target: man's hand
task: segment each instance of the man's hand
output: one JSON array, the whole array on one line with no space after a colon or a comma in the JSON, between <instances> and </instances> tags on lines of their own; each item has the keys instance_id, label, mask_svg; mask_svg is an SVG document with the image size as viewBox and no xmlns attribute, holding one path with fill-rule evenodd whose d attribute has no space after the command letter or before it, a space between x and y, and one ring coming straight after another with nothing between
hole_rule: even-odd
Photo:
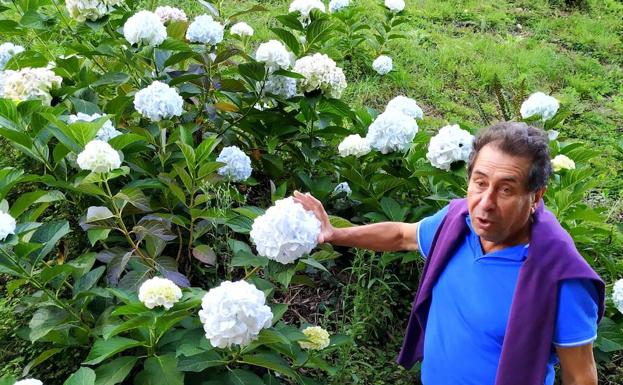
<instances>
[{"instance_id":1,"label":"man's hand","mask_svg":"<svg viewBox=\"0 0 623 385\"><path fill-rule=\"evenodd\" d=\"M556 351L560 361L562 380L562 385L597 385L598 381L595 360L594 362L592 343L575 347L556 347Z\"/></svg>"},{"instance_id":2,"label":"man's hand","mask_svg":"<svg viewBox=\"0 0 623 385\"><path fill-rule=\"evenodd\" d=\"M301 204L307 211L312 211L321 223L321 230L318 239L319 244L331 241L332 237L335 232L335 228L331 225L328 214L326 212L321 202L308 193L304 194L294 190L294 195L293 197L294 201Z\"/></svg>"},{"instance_id":3,"label":"man's hand","mask_svg":"<svg viewBox=\"0 0 623 385\"><path fill-rule=\"evenodd\" d=\"M295 191L293 197L295 201L303 205L305 209L313 212L321 223L321 230L318 241L322 243L326 242L334 245L352 247L378 251L391 251L418 250L417 237L417 230L419 223L386 222L343 228L336 228L331 225L329 218L321 202L308 193L305 194Z\"/></svg>"}]
</instances>

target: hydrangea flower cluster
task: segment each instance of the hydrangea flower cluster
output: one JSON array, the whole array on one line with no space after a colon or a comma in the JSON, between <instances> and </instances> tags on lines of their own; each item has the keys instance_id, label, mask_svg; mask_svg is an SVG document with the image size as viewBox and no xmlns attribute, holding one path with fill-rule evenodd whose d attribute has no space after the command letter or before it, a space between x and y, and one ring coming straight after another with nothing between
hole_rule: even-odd
<instances>
[{"instance_id":1,"label":"hydrangea flower cluster","mask_svg":"<svg viewBox=\"0 0 623 385\"><path fill-rule=\"evenodd\" d=\"M291 65L293 56L279 40L271 40L270 41L260 44L256 51L255 58L258 62L263 62L270 73L280 69L288 69Z\"/></svg>"},{"instance_id":2,"label":"hydrangea flower cluster","mask_svg":"<svg viewBox=\"0 0 623 385\"><path fill-rule=\"evenodd\" d=\"M375 71L380 75L384 75L390 72L393 68L393 61L391 57L384 55L380 55L373 61L372 66Z\"/></svg>"},{"instance_id":3,"label":"hydrangea flower cluster","mask_svg":"<svg viewBox=\"0 0 623 385\"><path fill-rule=\"evenodd\" d=\"M403 0L385 0L384 5L392 12L397 13L402 11L405 7L405 1Z\"/></svg>"},{"instance_id":4,"label":"hydrangea flower cluster","mask_svg":"<svg viewBox=\"0 0 623 385\"><path fill-rule=\"evenodd\" d=\"M278 75L269 75L264 85L263 94L270 93L279 96L283 97L285 99L289 99L297 94L297 87L296 79L284 76Z\"/></svg>"},{"instance_id":5,"label":"hydrangea flower cluster","mask_svg":"<svg viewBox=\"0 0 623 385\"><path fill-rule=\"evenodd\" d=\"M83 170L89 170L96 173L104 173L119 168L121 164L121 160L118 152L111 147L108 143L100 140L92 140L86 145L84 150L78 155L77 160L78 166Z\"/></svg>"},{"instance_id":6,"label":"hydrangea flower cluster","mask_svg":"<svg viewBox=\"0 0 623 385\"><path fill-rule=\"evenodd\" d=\"M156 8L155 13L163 24L165 24L170 21L181 21L185 22L188 20L185 12L181 9L169 6L160 6Z\"/></svg>"},{"instance_id":7,"label":"hydrangea flower cluster","mask_svg":"<svg viewBox=\"0 0 623 385\"><path fill-rule=\"evenodd\" d=\"M124 0L66 0L65 3L67 10L70 16L80 22L83 22L87 20L95 21L112 12L115 6L119 5Z\"/></svg>"},{"instance_id":8,"label":"hydrangea flower cluster","mask_svg":"<svg viewBox=\"0 0 623 385\"><path fill-rule=\"evenodd\" d=\"M316 90L320 90L327 96L334 98L339 98L347 85L345 76L341 68L337 67L335 62L325 54L316 53L312 55L301 58L297 60L294 66L293 71L303 75L305 79L299 79L299 83L304 92L311 92Z\"/></svg>"},{"instance_id":9,"label":"hydrangea flower cluster","mask_svg":"<svg viewBox=\"0 0 623 385\"><path fill-rule=\"evenodd\" d=\"M575 169L576 167L575 162L571 159L564 155L560 154L556 156L551 160L552 169L553 167L554 172L559 172L562 170L568 170Z\"/></svg>"},{"instance_id":10,"label":"hydrangea flower cluster","mask_svg":"<svg viewBox=\"0 0 623 385\"><path fill-rule=\"evenodd\" d=\"M217 162L221 162L227 164L218 170L219 174L230 178L234 181L243 181L249 178L252 172L251 163L251 159L241 150L236 146L229 146L223 148L216 160Z\"/></svg>"},{"instance_id":11,"label":"hydrangea flower cluster","mask_svg":"<svg viewBox=\"0 0 623 385\"><path fill-rule=\"evenodd\" d=\"M616 307L619 311L619 312L623 313L623 279L618 279L615 283L613 287L612 299Z\"/></svg>"},{"instance_id":12,"label":"hydrangea flower cluster","mask_svg":"<svg viewBox=\"0 0 623 385\"><path fill-rule=\"evenodd\" d=\"M19 381L18 381L13 385L43 385L43 384L40 380L34 379L24 379Z\"/></svg>"},{"instance_id":13,"label":"hydrangea flower cluster","mask_svg":"<svg viewBox=\"0 0 623 385\"><path fill-rule=\"evenodd\" d=\"M142 10L127 19L123 27L123 34L126 40L131 44L144 44L154 47L160 45L167 37L167 33L166 28L158 16L150 11Z\"/></svg>"},{"instance_id":14,"label":"hydrangea flower cluster","mask_svg":"<svg viewBox=\"0 0 623 385\"><path fill-rule=\"evenodd\" d=\"M147 308L152 309L158 306L162 306L167 310L171 308L177 302L182 298L182 291L177 285L167 278L154 277L143 282L139 289L138 298Z\"/></svg>"},{"instance_id":15,"label":"hydrangea flower cluster","mask_svg":"<svg viewBox=\"0 0 623 385\"><path fill-rule=\"evenodd\" d=\"M415 119L423 119L423 111L414 99L399 95L394 98L388 102L387 106L385 111L393 110L397 110L408 116L409 116Z\"/></svg>"},{"instance_id":16,"label":"hydrangea flower cluster","mask_svg":"<svg viewBox=\"0 0 623 385\"><path fill-rule=\"evenodd\" d=\"M122 134L121 132L115 129L111 121L108 119L98 131L95 139L107 142L111 139ZM68 119L68 123L72 124L78 121L82 121L91 122L98 119L102 117L103 115L96 113L90 115L80 112L75 115L69 115Z\"/></svg>"},{"instance_id":17,"label":"hydrangea flower cluster","mask_svg":"<svg viewBox=\"0 0 623 385\"><path fill-rule=\"evenodd\" d=\"M369 127L367 137L372 147L384 154L393 151L405 151L410 148L411 143L418 130L418 126L415 120L411 117L397 110L391 109L380 114Z\"/></svg>"},{"instance_id":18,"label":"hydrangea flower cluster","mask_svg":"<svg viewBox=\"0 0 623 385\"><path fill-rule=\"evenodd\" d=\"M330 342L330 338L329 334L326 330L321 327L317 326L311 326L306 328L302 331L305 335L309 341L299 341L299 345L304 349L317 350L321 350L329 346Z\"/></svg>"},{"instance_id":19,"label":"hydrangea flower cluster","mask_svg":"<svg viewBox=\"0 0 623 385\"><path fill-rule=\"evenodd\" d=\"M329 11L332 12L336 12L350 5L350 0L331 0L329 4Z\"/></svg>"},{"instance_id":20,"label":"hydrangea flower cluster","mask_svg":"<svg viewBox=\"0 0 623 385\"><path fill-rule=\"evenodd\" d=\"M555 116L559 108L559 101L553 97L540 92L536 92L529 96L522 104L520 108L521 116L525 119L535 116L539 116L543 121L548 120Z\"/></svg>"},{"instance_id":21,"label":"hydrangea flower cluster","mask_svg":"<svg viewBox=\"0 0 623 385\"><path fill-rule=\"evenodd\" d=\"M345 157L351 155L358 157L368 154L371 150L371 146L369 140L366 138L362 138L359 134L354 134L346 137L338 146L338 151L341 157Z\"/></svg>"},{"instance_id":22,"label":"hydrangea flower cluster","mask_svg":"<svg viewBox=\"0 0 623 385\"><path fill-rule=\"evenodd\" d=\"M215 20L210 16L204 13L203 15L197 16L191 24L190 24L186 33L186 37L189 41L213 46L219 43L223 40L224 32L224 26Z\"/></svg>"},{"instance_id":23,"label":"hydrangea flower cluster","mask_svg":"<svg viewBox=\"0 0 623 385\"><path fill-rule=\"evenodd\" d=\"M336 194L344 193L347 195L345 196L350 196L352 193L352 191L348 183L349 182L342 182L336 186L333 191L333 194L338 195Z\"/></svg>"},{"instance_id":24,"label":"hydrangea flower cluster","mask_svg":"<svg viewBox=\"0 0 623 385\"><path fill-rule=\"evenodd\" d=\"M0 45L0 72L4 69L9 60L15 55L24 51L23 47L19 45L15 45L11 42L7 42Z\"/></svg>"},{"instance_id":25,"label":"hydrangea flower cluster","mask_svg":"<svg viewBox=\"0 0 623 385\"><path fill-rule=\"evenodd\" d=\"M456 124L442 127L439 131L438 134L431 138L426 156L433 166L445 170L449 170L453 162L462 161L467 161L473 148L473 136L467 131L462 129Z\"/></svg>"},{"instance_id":26,"label":"hydrangea flower cluster","mask_svg":"<svg viewBox=\"0 0 623 385\"><path fill-rule=\"evenodd\" d=\"M249 37L253 35L254 34L254 30L251 26L244 22L238 22L231 27L230 32L232 35L236 35L240 37L245 37L245 36Z\"/></svg>"},{"instance_id":27,"label":"hydrangea flower cluster","mask_svg":"<svg viewBox=\"0 0 623 385\"><path fill-rule=\"evenodd\" d=\"M16 222L14 218L10 214L0 211L0 241L2 241L10 235L15 233L16 226Z\"/></svg>"},{"instance_id":28,"label":"hydrangea flower cluster","mask_svg":"<svg viewBox=\"0 0 623 385\"><path fill-rule=\"evenodd\" d=\"M47 68L32 68L26 67L18 71L8 70L3 72L0 81L0 89L2 97L18 101L38 99L42 100L44 104L50 104L52 99L50 94L50 90L61 86L62 77L58 76L51 70Z\"/></svg>"},{"instance_id":29,"label":"hydrangea flower cluster","mask_svg":"<svg viewBox=\"0 0 623 385\"><path fill-rule=\"evenodd\" d=\"M224 348L234 345L245 346L257 338L261 329L271 327L273 315L270 308L265 303L265 295L253 285L245 281L224 281L217 287L210 289L204 296L202 300L202 309L199 313L200 320L203 324L206 337L214 347Z\"/></svg>"},{"instance_id":30,"label":"hydrangea flower cluster","mask_svg":"<svg viewBox=\"0 0 623 385\"><path fill-rule=\"evenodd\" d=\"M294 201L292 197L277 200L265 213L254 220L250 234L251 239L255 245L259 254L283 264L291 263L310 251L316 246L320 230L320 222L313 213L305 210L302 205Z\"/></svg>"},{"instance_id":31,"label":"hydrangea flower cluster","mask_svg":"<svg viewBox=\"0 0 623 385\"><path fill-rule=\"evenodd\" d=\"M299 19L303 25L308 25L310 21L310 14L312 9L317 9L322 12L325 12L325 6L322 1L318 0L294 0L289 7L289 11L290 13L298 11L301 15Z\"/></svg>"},{"instance_id":32,"label":"hydrangea flower cluster","mask_svg":"<svg viewBox=\"0 0 623 385\"><path fill-rule=\"evenodd\" d=\"M134 97L134 107L139 113L153 121L158 121L175 116L180 116L183 112L183 98L179 95L175 89L162 82L154 81L151 85L137 92Z\"/></svg>"}]
</instances>

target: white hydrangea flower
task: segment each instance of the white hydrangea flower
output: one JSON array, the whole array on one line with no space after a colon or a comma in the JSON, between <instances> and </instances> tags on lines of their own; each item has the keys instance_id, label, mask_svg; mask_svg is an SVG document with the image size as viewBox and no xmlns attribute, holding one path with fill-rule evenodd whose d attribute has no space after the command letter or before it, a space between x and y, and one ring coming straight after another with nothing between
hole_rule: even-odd
<instances>
[{"instance_id":1,"label":"white hydrangea flower","mask_svg":"<svg viewBox=\"0 0 623 385\"><path fill-rule=\"evenodd\" d=\"M302 332L306 336L309 341L299 341L299 345L304 349L317 350L321 350L329 346L330 342L330 335L326 330L321 327L317 326L312 326L305 328Z\"/></svg>"},{"instance_id":2,"label":"white hydrangea flower","mask_svg":"<svg viewBox=\"0 0 623 385\"><path fill-rule=\"evenodd\" d=\"M292 197L277 200L265 213L254 220L250 234L251 239L255 245L259 254L283 264L291 263L310 251L316 246L320 230L320 222L313 213L304 209L302 205L294 201Z\"/></svg>"},{"instance_id":3,"label":"white hydrangea flower","mask_svg":"<svg viewBox=\"0 0 623 385\"><path fill-rule=\"evenodd\" d=\"M8 70L4 72L3 78L2 97L19 101L38 99L42 100L48 106L51 102L52 98L49 92L54 88L60 87L62 78L47 68L31 68L27 67L18 71Z\"/></svg>"},{"instance_id":4,"label":"white hydrangea flower","mask_svg":"<svg viewBox=\"0 0 623 385\"><path fill-rule=\"evenodd\" d=\"M0 241L2 241L10 235L15 233L16 226L16 222L14 218L10 214L0 211Z\"/></svg>"},{"instance_id":5,"label":"white hydrangea flower","mask_svg":"<svg viewBox=\"0 0 623 385\"><path fill-rule=\"evenodd\" d=\"M210 289L204 296L202 300L202 309L199 313L200 320L203 324L206 337L214 347L225 348L235 345L246 346L257 338L262 329L271 327L273 315L270 307L266 305L264 293L248 282L242 280L237 282L224 281L217 287Z\"/></svg>"},{"instance_id":6,"label":"white hydrangea flower","mask_svg":"<svg viewBox=\"0 0 623 385\"><path fill-rule=\"evenodd\" d=\"M66 0L65 3L67 9L70 16L80 22L88 20L94 21L110 13L114 10L114 6L118 5L124 0Z\"/></svg>"},{"instance_id":7,"label":"white hydrangea flower","mask_svg":"<svg viewBox=\"0 0 623 385\"><path fill-rule=\"evenodd\" d=\"M95 139L100 140L107 142L111 139L122 134L121 132L115 129L111 121L108 119L98 131ZM68 116L68 123L72 124L78 121L82 121L91 122L96 120L102 117L103 115L96 113L90 115L80 112L75 115L73 114Z\"/></svg>"},{"instance_id":8,"label":"white hydrangea flower","mask_svg":"<svg viewBox=\"0 0 623 385\"><path fill-rule=\"evenodd\" d=\"M552 167L554 171L554 172L558 172L562 170L566 170L575 169L576 167L575 162L571 159L565 155L559 154L551 160Z\"/></svg>"},{"instance_id":9,"label":"white hydrangea flower","mask_svg":"<svg viewBox=\"0 0 623 385\"><path fill-rule=\"evenodd\" d=\"M185 12L181 9L169 6L158 6L155 11L155 15L159 17L160 21L164 24L170 21L182 21L184 22L188 20Z\"/></svg>"},{"instance_id":10,"label":"white hydrangea flower","mask_svg":"<svg viewBox=\"0 0 623 385\"><path fill-rule=\"evenodd\" d=\"M283 97L285 99L289 99L297 94L297 84L296 80L297 79L279 75L269 75L264 85L263 91L263 95L269 93Z\"/></svg>"},{"instance_id":11,"label":"white hydrangea flower","mask_svg":"<svg viewBox=\"0 0 623 385\"><path fill-rule=\"evenodd\" d=\"M559 108L559 101L553 97L540 92L536 92L529 96L522 104L520 110L521 116L526 119L536 115L540 117L543 121L550 119L555 116Z\"/></svg>"},{"instance_id":12,"label":"white hydrangea flower","mask_svg":"<svg viewBox=\"0 0 623 385\"><path fill-rule=\"evenodd\" d=\"M623 279L618 279L620 280L616 281L613 287L612 299L616 307L619 311L619 312L623 313Z\"/></svg>"},{"instance_id":13,"label":"white hydrangea flower","mask_svg":"<svg viewBox=\"0 0 623 385\"><path fill-rule=\"evenodd\" d=\"M43 384L40 380L34 379L24 379L19 381L18 381L13 385L43 385Z\"/></svg>"},{"instance_id":14,"label":"white hydrangea flower","mask_svg":"<svg viewBox=\"0 0 623 385\"><path fill-rule=\"evenodd\" d=\"M362 138L359 134L354 134L346 137L338 146L338 151L341 157L345 157L351 155L358 157L368 154L371 150L371 146L369 140L366 138Z\"/></svg>"},{"instance_id":15,"label":"white hydrangea flower","mask_svg":"<svg viewBox=\"0 0 623 385\"><path fill-rule=\"evenodd\" d=\"M552 129L547 131L548 139L551 141L553 141L557 139L559 135L559 132L555 130Z\"/></svg>"},{"instance_id":16,"label":"white hydrangea flower","mask_svg":"<svg viewBox=\"0 0 623 385\"><path fill-rule=\"evenodd\" d=\"M286 69L290 68L292 61L292 55L280 41L275 40L271 40L267 42L260 44L256 51L255 58L258 62L264 62L270 73L280 69Z\"/></svg>"},{"instance_id":17,"label":"white hydrangea flower","mask_svg":"<svg viewBox=\"0 0 623 385\"><path fill-rule=\"evenodd\" d=\"M108 172L118 168L121 166L121 159L118 152L111 147L108 143L100 140L92 140L86 145L84 150L78 155L77 160L78 166L83 170L89 170L93 172L100 173Z\"/></svg>"},{"instance_id":18,"label":"white hydrangea flower","mask_svg":"<svg viewBox=\"0 0 623 385\"><path fill-rule=\"evenodd\" d=\"M158 277L154 277L143 282L139 289L138 298L147 308L152 309L157 306L162 306L168 310L177 302L182 298L182 291L175 283L168 279Z\"/></svg>"},{"instance_id":19,"label":"white hydrangea flower","mask_svg":"<svg viewBox=\"0 0 623 385\"><path fill-rule=\"evenodd\" d=\"M224 30L224 26L215 20L210 16L204 13L203 15L197 16L191 24L190 24L186 33L186 38L191 42L200 43L210 45L215 45L219 43L223 40Z\"/></svg>"},{"instance_id":20,"label":"white hydrangea flower","mask_svg":"<svg viewBox=\"0 0 623 385\"><path fill-rule=\"evenodd\" d=\"M344 192L348 196L352 195L352 191L348 183L349 182L342 182L336 186L333 191L333 193L337 195L338 194Z\"/></svg>"},{"instance_id":21,"label":"white hydrangea flower","mask_svg":"<svg viewBox=\"0 0 623 385\"><path fill-rule=\"evenodd\" d=\"M373 61L372 66L375 71L380 75L384 75L390 72L393 68L393 61L391 57L384 55L380 55Z\"/></svg>"},{"instance_id":22,"label":"white hydrangea flower","mask_svg":"<svg viewBox=\"0 0 623 385\"><path fill-rule=\"evenodd\" d=\"M15 45L11 42L7 42L0 45L0 72L4 69L8 61L15 55L24 51L23 47L19 45Z\"/></svg>"},{"instance_id":23,"label":"white hydrangea flower","mask_svg":"<svg viewBox=\"0 0 623 385\"><path fill-rule=\"evenodd\" d=\"M305 25L309 24L310 20L310 14L312 9L317 9L322 12L325 12L325 6L322 1L318 0L293 0L289 7L289 13L297 11L301 12L300 21Z\"/></svg>"},{"instance_id":24,"label":"white hydrangea flower","mask_svg":"<svg viewBox=\"0 0 623 385\"><path fill-rule=\"evenodd\" d=\"M441 169L448 170L453 162L462 161L467 161L473 148L473 136L467 131L460 128L460 126L455 124L442 127L439 131L438 134L431 138L426 156L433 166Z\"/></svg>"},{"instance_id":25,"label":"white hydrangea flower","mask_svg":"<svg viewBox=\"0 0 623 385\"><path fill-rule=\"evenodd\" d=\"M415 119L422 119L424 115L423 111L414 99L400 95L390 100L386 107L385 112L394 109L400 111L404 114L409 116Z\"/></svg>"},{"instance_id":26,"label":"white hydrangea flower","mask_svg":"<svg viewBox=\"0 0 623 385\"><path fill-rule=\"evenodd\" d=\"M331 0L329 4L329 11L332 12L336 12L350 5L350 0Z\"/></svg>"},{"instance_id":27,"label":"white hydrangea flower","mask_svg":"<svg viewBox=\"0 0 623 385\"><path fill-rule=\"evenodd\" d=\"M142 10L127 19L123 27L123 34L126 40L131 44L145 44L154 47L160 45L167 37L167 33L166 28L158 16L151 12L150 11Z\"/></svg>"},{"instance_id":28,"label":"white hydrangea flower","mask_svg":"<svg viewBox=\"0 0 623 385\"><path fill-rule=\"evenodd\" d=\"M394 13L401 12L405 7L405 1L403 0L385 0L385 6L392 12L396 12Z\"/></svg>"},{"instance_id":29,"label":"white hydrangea flower","mask_svg":"<svg viewBox=\"0 0 623 385\"><path fill-rule=\"evenodd\" d=\"M415 120L399 111L395 110L389 110L377 116L377 117L369 127L366 138L370 141L371 147L385 154L392 151L405 151L410 148L413 139L418 130L418 126Z\"/></svg>"},{"instance_id":30,"label":"white hydrangea flower","mask_svg":"<svg viewBox=\"0 0 623 385\"><path fill-rule=\"evenodd\" d=\"M254 34L254 30L251 26L244 22L238 22L231 27L230 32L232 35L236 35L242 37L247 36L251 36Z\"/></svg>"},{"instance_id":31,"label":"white hydrangea flower","mask_svg":"<svg viewBox=\"0 0 623 385\"><path fill-rule=\"evenodd\" d=\"M217 162L221 162L227 164L218 170L219 174L230 178L234 181L243 181L249 178L252 172L251 163L251 159L241 150L236 146L229 146L223 148L216 160Z\"/></svg>"},{"instance_id":32,"label":"white hydrangea flower","mask_svg":"<svg viewBox=\"0 0 623 385\"><path fill-rule=\"evenodd\" d=\"M347 85L345 76L341 68L337 67L335 62L325 54L316 53L312 55L301 58L296 61L294 66L293 71L303 75L305 79L299 79L299 83L304 92L311 92L316 90L320 90L326 95L333 98L339 98Z\"/></svg>"},{"instance_id":33,"label":"white hydrangea flower","mask_svg":"<svg viewBox=\"0 0 623 385\"><path fill-rule=\"evenodd\" d=\"M154 81L151 85L137 92L134 97L134 105L136 110L142 115L154 121L158 121L175 116L180 116L183 112L183 98L179 95L175 89L162 82Z\"/></svg>"}]
</instances>

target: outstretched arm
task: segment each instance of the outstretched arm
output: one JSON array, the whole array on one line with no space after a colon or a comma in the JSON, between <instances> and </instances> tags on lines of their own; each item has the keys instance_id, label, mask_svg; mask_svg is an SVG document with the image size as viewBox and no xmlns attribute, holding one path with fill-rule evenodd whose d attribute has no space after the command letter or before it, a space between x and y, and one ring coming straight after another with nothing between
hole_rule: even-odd
<instances>
[{"instance_id":1,"label":"outstretched arm","mask_svg":"<svg viewBox=\"0 0 623 385\"><path fill-rule=\"evenodd\" d=\"M597 385L598 381L595 361L593 355L592 343L575 347L558 347L556 348L560 363L563 385Z\"/></svg>"},{"instance_id":2,"label":"outstretched arm","mask_svg":"<svg viewBox=\"0 0 623 385\"><path fill-rule=\"evenodd\" d=\"M302 205L307 210L312 211L321 222L321 232L319 236L319 243L330 243L334 245L352 247L372 250L377 251L389 251L418 250L417 237L417 230L419 223L414 224L398 222L387 222L344 228L336 228L331 225L329 218L321 202L308 193L304 194L294 191L294 200Z\"/></svg>"}]
</instances>

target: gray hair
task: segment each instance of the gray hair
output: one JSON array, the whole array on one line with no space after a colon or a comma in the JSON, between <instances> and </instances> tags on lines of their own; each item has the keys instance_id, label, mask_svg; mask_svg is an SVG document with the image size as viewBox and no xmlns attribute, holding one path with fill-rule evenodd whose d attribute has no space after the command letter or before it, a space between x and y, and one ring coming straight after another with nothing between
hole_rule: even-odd
<instances>
[{"instance_id":1,"label":"gray hair","mask_svg":"<svg viewBox=\"0 0 623 385\"><path fill-rule=\"evenodd\" d=\"M547 183L552 173L552 169L549 150L549 140L547 134L542 130L522 122L502 122L493 125L479 132L474 139L473 149L468 161L467 170L470 177L479 152L485 145L492 144L505 153L514 156L529 158L532 162L528 177L527 185L528 191L535 192L547 186Z\"/></svg>"}]
</instances>

